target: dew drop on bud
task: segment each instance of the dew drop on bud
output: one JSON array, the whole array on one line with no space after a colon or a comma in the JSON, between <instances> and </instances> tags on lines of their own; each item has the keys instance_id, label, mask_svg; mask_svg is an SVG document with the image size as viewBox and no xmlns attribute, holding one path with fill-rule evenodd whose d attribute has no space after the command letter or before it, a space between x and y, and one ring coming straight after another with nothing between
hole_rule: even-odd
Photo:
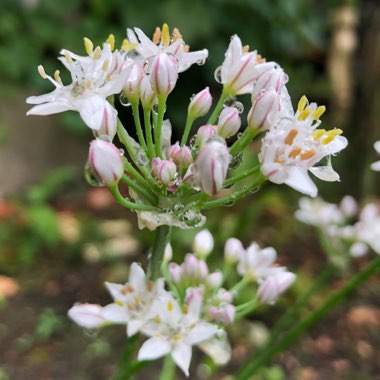
<instances>
[{"instance_id":1,"label":"dew drop on bud","mask_svg":"<svg viewBox=\"0 0 380 380\"><path fill-rule=\"evenodd\" d=\"M207 59L201 59L196 62L198 66L199 64L200 66L205 64L206 60Z\"/></svg>"},{"instance_id":2,"label":"dew drop on bud","mask_svg":"<svg viewBox=\"0 0 380 380\"><path fill-rule=\"evenodd\" d=\"M243 133L241 132L237 134L237 139L240 139Z\"/></svg>"},{"instance_id":3,"label":"dew drop on bud","mask_svg":"<svg viewBox=\"0 0 380 380\"><path fill-rule=\"evenodd\" d=\"M232 159L229 166L230 169L235 169L239 167L242 162L243 157L242 153L240 153L238 154L232 158Z\"/></svg>"},{"instance_id":4,"label":"dew drop on bud","mask_svg":"<svg viewBox=\"0 0 380 380\"><path fill-rule=\"evenodd\" d=\"M121 148L119 150L121 156L124 156L125 152L125 150Z\"/></svg>"},{"instance_id":5,"label":"dew drop on bud","mask_svg":"<svg viewBox=\"0 0 380 380\"><path fill-rule=\"evenodd\" d=\"M221 73L222 67L220 66L218 67L217 67L214 73L214 77L216 81L216 82L221 83L222 83L222 77Z\"/></svg>"},{"instance_id":6,"label":"dew drop on bud","mask_svg":"<svg viewBox=\"0 0 380 380\"><path fill-rule=\"evenodd\" d=\"M234 101L231 106L235 108L236 108L240 115L244 110L244 106L241 102L237 101Z\"/></svg>"},{"instance_id":7,"label":"dew drop on bud","mask_svg":"<svg viewBox=\"0 0 380 380\"><path fill-rule=\"evenodd\" d=\"M123 106L128 107L131 105L131 104L127 96L122 92L119 97L120 104Z\"/></svg>"}]
</instances>

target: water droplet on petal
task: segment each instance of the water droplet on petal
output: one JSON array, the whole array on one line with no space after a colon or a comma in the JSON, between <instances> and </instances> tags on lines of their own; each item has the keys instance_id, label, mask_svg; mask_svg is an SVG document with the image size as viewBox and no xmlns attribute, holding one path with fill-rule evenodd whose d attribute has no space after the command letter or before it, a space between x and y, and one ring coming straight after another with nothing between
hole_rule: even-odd
<instances>
[{"instance_id":1,"label":"water droplet on petal","mask_svg":"<svg viewBox=\"0 0 380 380\"><path fill-rule=\"evenodd\" d=\"M105 185L97 178L97 177L93 171L90 164L87 162L84 169L84 176L86 181L92 186L97 187L101 187Z\"/></svg>"},{"instance_id":2,"label":"water droplet on petal","mask_svg":"<svg viewBox=\"0 0 380 380\"><path fill-rule=\"evenodd\" d=\"M236 108L240 115L244 110L244 106L241 102L237 101L234 101L231 106L235 108Z\"/></svg>"},{"instance_id":3,"label":"water droplet on petal","mask_svg":"<svg viewBox=\"0 0 380 380\"><path fill-rule=\"evenodd\" d=\"M214 77L216 81L216 82L221 83L222 83L222 76L221 72L222 68L220 65L219 67L217 67L214 73Z\"/></svg>"},{"instance_id":4,"label":"water droplet on petal","mask_svg":"<svg viewBox=\"0 0 380 380\"><path fill-rule=\"evenodd\" d=\"M206 60L205 58L203 59L201 59L197 61L197 65L201 65L200 66L205 64Z\"/></svg>"},{"instance_id":5,"label":"water droplet on petal","mask_svg":"<svg viewBox=\"0 0 380 380\"><path fill-rule=\"evenodd\" d=\"M131 104L128 98L124 93L125 92L122 92L119 97L120 104L123 106L128 107L131 105Z\"/></svg>"}]
</instances>

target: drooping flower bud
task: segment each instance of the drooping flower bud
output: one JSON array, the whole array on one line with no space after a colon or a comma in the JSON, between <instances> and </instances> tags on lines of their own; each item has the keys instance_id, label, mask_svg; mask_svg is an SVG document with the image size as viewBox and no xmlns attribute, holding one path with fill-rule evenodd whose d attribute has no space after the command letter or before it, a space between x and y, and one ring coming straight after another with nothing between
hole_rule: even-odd
<instances>
[{"instance_id":1,"label":"drooping flower bud","mask_svg":"<svg viewBox=\"0 0 380 380\"><path fill-rule=\"evenodd\" d=\"M226 177L231 158L226 144L224 140L220 138L215 138L210 140L201 148L194 164L197 180L199 185L204 192L209 195L214 195L222 188Z\"/></svg>"},{"instance_id":2,"label":"drooping flower bud","mask_svg":"<svg viewBox=\"0 0 380 380\"><path fill-rule=\"evenodd\" d=\"M230 238L226 241L224 249L224 255L227 262L231 264L238 262L241 256L244 252L244 248L242 242L239 240L235 238Z\"/></svg>"},{"instance_id":3,"label":"drooping flower bud","mask_svg":"<svg viewBox=\"0 0 380 380\"><path fill-rule=\"evenodd\" d=\"M162 96L167 97L174 88L176 84L178 76L177 68L175 60L175 57L165 53L161 53L161 54L154 56L150 65L149 76L151 86L153 90L157 96Z\"/></svg>"},{"instance_id":4,"label":"drooping flower bud","mask_svg":"<svg viewBox=\"0 0 380 380\"><path fill-rule=\"evenodd\" d=\"M170 146L167 153L169 158L171 158L175 163L178 167L186 168L190 167L188 166L193 163L193 158L190 149L186 146L180 147L179 143L178 142L175 144Z\"/></svg>"},{"instance_id":5,"label":"drooping flower bud","mask_svg":"<svg viewBox=\"0 0 380 380\"><path fill-rule=\"evenodd\" d=\"M137 64L134 63L130 72L126 80L123 90L124 93L132 103L133 100L135 102L139 100L140 94L140 85L142 80L145 76L145 74L144 70L141 65Z\"/></svg>"},{"instance_id":6,"label":"drooping flower bud","mask_svg":"<svg viewBox=\"0 0 380 380\"><path fill-rule=\"evenodd\" d=\"M159 180L162 184L167 185L169 185L175 178L177 169L176 166L174 162L170 160L163 160L158 157L155 157L152 161L152 170L151 172L153 176L154 177Z\"/></svg>"},{"instance_id":7,"label":"drooping flower bud","mask_svg":"<svg viewBox=\"0 0 380 380\"><path fill-rule=\"evenodd\" d=\"M196 234L193 243L193 251L198 258L204 259L210 254L214 246L214 240L212 235L209 230L205 229Z\"/></svg>"},{"instance_id":8,"label":"drooping flower bud","mask_svg":"<svg viewBox=\"0 0 380 380\"><path fill-rule=\"evenodd\" d=\"M108 136L110 140L114 140L113 139L116 134L117 126L117 113L116 109L111 106L107 101L103 112L103 120L100 129L96 130L94 129L92 130L95 137Z\"/></svg>"},{"instance_id":9,"label":"drooping flower bud","mask_svg":"<svg viewBox=\"0 0 380 380\"><path fill-rule=\"evenodd\" d=\"M211 107L212 103L212 97L209 91L209 87L206 87L206 88L198 93L192 97L188 108L188 112L190 119L195 119L203 116L207 114L209 111Z\"/></svg>"},{"instance_id":10,"label":"drooping flower bud","mask_svg":"<svg viewBox=\"0 0 380 380\"><path fill-rule=\"evenodd\" d=\"M278 299L279 295L286 291L295 280L296 276L295 274L287 271L283 268L276 268L274 273L266 278L259 287L258 292L258 296L259 300L263 303L273 303Z\"/></svg>"},{"instance_id":11,"label":"drooping flower bud","mask_svg":"<svg viewBox=\"0 0 380 380\"><path fill-rule=\"evenodd\" d=\"M208 124L207 125L201 126L198 130L196 136L196 142L199 147L202 147L207 141L209 139L215 135L216 133L216 126L215 126Z\"/></svg>"},{"instance_id":12,"label":"drooping flower bud","mask_svg":"<svg viewBox=\"0 0 380 380\"><path fill-rule=\"evenodd\" d=\"M106 322L102 315L103 308L99 305L95 304L80 304L72 307L68 312L68 316L76 323L80 326L89 329L94 329L103 326Z\"/></svg>"},{"instance_id":13,"label":"drooping flower bud","mask_svg":"<svg viewBox=\"0 0 380 380\"><path fill-rule=\"evenodd\" d=\"M94 176L104 185L112 185L118 183L124 173L123 159L121 153L113 144L100 139L96 139L91 142L89 152L88 164Z\"/></svg>"},{"instance_id":14,"label":"drooping flower bud","mask_svg":"<svg viewBox=\"0 0 380 380\"><path fill-rule=\"evenodd\" d=\"M155 93L152 89L150 82L147 76L145 75L142 79L140 83L140 97L141 103L144 109L148 110L152 109L154 105L156 102L156 95Z\"/></svg>"},{"instance_id":15,"label":"drooping flower bud","mask_svg":"<svg viewBox=\"0 0 380 380\"><path fill-rule=\"evenodd\" d=\"M270 113L280 110L280 97L275 90L268 90L260 93L257 97L252 107L249 112L247 120L248 124L248 128L254 130L258 129L265 130L269 129L270 123Z\"/></svg>"},{"instance_id":16,"label":"drooping flower bud","mask_svg":"<svg viewBox=\"0 0 380 380\"><path fill-rule=\"evenodd\" d=\"M241 125L241 119L238 110L234 107L225 107L220 114L217 125L218 125L217 130L217 134L222 137L226 139L230 137L235 135L238 131Z\"/></svg>"}]
</instances>

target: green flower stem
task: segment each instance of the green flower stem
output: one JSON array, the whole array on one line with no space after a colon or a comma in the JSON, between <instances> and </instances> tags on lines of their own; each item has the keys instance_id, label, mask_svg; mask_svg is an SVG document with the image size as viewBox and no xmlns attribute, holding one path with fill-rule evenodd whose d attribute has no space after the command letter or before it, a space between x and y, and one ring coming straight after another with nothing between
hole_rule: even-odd
<instances>
[{"instance_id":1,"label":"green flower stem","mask_svg":"<svg viewBox=\"0 0 380 380\"><path fill-rule=\"evenodd\" d=\"M150 279L154 281L158 279L161 275L161 268L163 260L165 248L170 239L171 226L164 225L157 227L155 239L153 246L152 254L149 263L148 275Z\"/></svg>"},{"instance_id":2,"label":"green flower stem","mask_svg":"<svg viewBox=\"0 0 380 380\"><path fill-rule=\"evenodd\" d=\"M133 202L132 202L128 200L122 196L117 185L108 186L109 189L112 194L118 203L122 205L124 207L126 207L132 210L142 211L146 211L157 212L159 208L149 205L141 204Z\"/></svg>"},{"instance_id":3,"label":"green flower stem","mask_svg":"<svg viewBox=\"0 0 380 380\"><path fill-rule=\"evenodd\" d=\"M174 378L175 372L175 364L173 360L172 359L170 354L169 354L167 355L166 355L163 362L163 366L159 377L159 380L171 380Z\"/></svg>"},{"instance_id":4,"label":"green flower stem","mask_svg":"<svg viewBox=\"0 0 380 380\"><path fill-rule=\"evenodd\" d=\"M191 129L192 125L194 121L194 119L190 118L188 113L185 128L183 134L180 145L181 145L181 147L185 145L187 142Z\"/></svg>"},{"instance_id":5,"label":"green flower stem","mask_svg":"<svg viewBox=\"0 0 380 380\"><path fill-rule=\"evenodd\" d=\"M154 158L155 154L153 142L152 132L151 115L151 111L148 109L144 109L144 119L145 133L147 144L147 151L149 159L151 160Z\"/></svg>"},{"instance_id":6,"label":"green flower stem","mask_svg":"<svg viewBox=\"0 0 380 380\"><path fill-rule=\"evenodd\" d=\"M131 101L131 106L137 133L138 139L141 146L142 146L145 150L147 146L145 140L142 129L141 124L139 112L139 102L137 101L138 102L133 101L132 103Z\"/></svg>"},{"instance_id":7,"label":"green flower stem","mask_svg":"<svg viewBox=\"0 0 380 380\"><path fill-rule=\"evenodd\" d=\"M156 196L150 193L144 188L139 185L132 179L126 175L123 175L122 179L127 185L138 193L150 203L153 204L157 204L158 200Z\"/></svg>"},{"instance_id":8,"label":"green flower stem","mask_svg":"<svg viewBox=\"0 0 380 380\"><path fill-rule=\"evenodd\" d=\"M158 107L157 124L154 129L154 136L156 151L156 155L161 158L163 158L162 151L162 127L165 111L166 101L166 97L158 97Z\"/></svg>"},{"instance_id":9,"label":"green flower stem","mask_svg":"<svg viewBox=\"0 0 380 380\"><path fill-rule=\"evenodd\" d=\"M234 176L229 178L224 182L223 187L227 187L233 185L237 182L251 175L259 173L261 165L259 164L258 164L249 169L245 170L242 172Z\"/></svg>"},{"instance_id":10,"label":"green flower stem","mask_svg":"<svg viewBox=\"0 0 380 380\"><path fill-rule=\"evenodd\" d=\"M233 293L237 293L242 292L240 291L246 287L246 286L252 282L252 278L247 276L244 276L243 278L230 289L229 292Z\"/></svg>"},{"instance_id":11,"label":"green flower stem","mask_svg":"<svg viewBox=\"0 0 380 380\"><path fill-rule=\"evenodd\" d=\"M150 192L151 186L149 182L139 173L127 159L124 159L124 167L129 174L135 178L137 182L139 182L142 187L143 187L153 195L155 195L155 193L151 191Z\"/></svg>"},{"instance_id":12,"label":"green flower stem","mask_svg":"<svg viewBox=\"0 0 380 380\"><path fill-rule=\"evenodd\" d=\"M210 117L207 122L207 124L215 124L220 113L223 107L225 102L228 98L231 95L225 87L223 87L223 90L217 104L216 105Z\"/></svg>"},{"instance_id":13,"label":"green flower stem","mask_svg":"<svg viewBox=\"0 0 380 380\"><path fill-rule=\"evenodd\" d=\"M247 127L239 139L231 146L230 151L229 149L230 154L234 156L240 152L242 152L246 147L261 131L258 129L253 130Z\"/></svg>"},{"instance_id":14,"label":"green flower stem","mask_svg":"<svg viewBox=\"0 0 380 380\"><path fill-rule=\"evenodd\" d=\"M263 183L265 182L266 178L261 174L259 174L255 180L249 185L245 186L240 190L233 193L225 197L205 202L199 207L202 209L207 209L224 205L232 204L233 203L237 200L244 196L248 193L252 191Z\"/></svg>"},{"instance_id":15,"label":"green flower stem","mask_svg":"<svg viewBox=\"0 0 380 380\"><path fill-rule=\"evenodd\" d=\"M236 321L236 320L240 319L254 311L257 308L259 304L257 298L254 298L254 299L243 304L237 306L234 320Z\"/></svg>"},{"instance_id":16,"label":"green flower stem","mask_svg":"<svg viewBox=\"0 0 380 380\"><path fill-rule=\"evenodd\" d=\"M248 358L245 364L240 369L236 375L234 380L247 380L263 366L267 364L275 355L275 354L284 350L292 343L305 331L313 326L337 305L343 301L361 285L365 281L380 270L380 256L378 256L368 264L363 270L353 277L340 289L331 295L322 305L303 320L297 324L282 338L278 342L271 346L256 359L255 360L256 353Z\"/></svg>"}]
</instances>

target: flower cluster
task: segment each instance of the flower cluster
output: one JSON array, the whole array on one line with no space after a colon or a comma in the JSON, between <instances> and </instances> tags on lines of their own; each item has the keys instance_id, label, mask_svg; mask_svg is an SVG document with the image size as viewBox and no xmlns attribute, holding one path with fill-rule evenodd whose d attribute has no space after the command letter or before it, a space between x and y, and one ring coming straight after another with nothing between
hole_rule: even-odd
<instances>
[{"instance_id":1,"label":"flower cluster","mask_svg":"<svg viewBox=\"0 0 380 380\"><path fill-rule=\"evenodd\" d=\"M152 360L170 354L175 362L188 377L192 353L192 346L196 346L205 352L219 365L225 364L230 359L230 349L225 328L229 324L256 309L260 303L272 303L295 281L295 275L284 268L273 265L277 255L273 248L260 249L254 242L245 250L241 242L233 237L226 241L224 252L227 264L224 273L219 270L211 272L206 261L214 247L214 240L209 231L203 230L195 236L192 253L187 255L181 264L167 263L172 254L171 246L167 246L165 259L162 269L166 279L160 278L154 282L148 279L140 265L136 263L131 264L128 282L124 284L105 283L114 301L104 307L94 304L77 304L70 309L68 315L80 326L91 329L102 327L111 324L121 324L126 326L126 332L129 337L139 332L148 338L139 349L138 360ZM229 289L223 287L228 281L228 274L237 263L237 274L243 278ZM250 301L239 305L239 295L244 288L250 296ZM258 287L247 287L256 281Z\"/></svg>"},{"instance_id":2,"label":"flower cluster","mask_svg":"<svg viewBox=\"0 0 380 380\"><path fill-rule=\"evenodd\" d=\"M161 28L157 28L151 41L139 28L129 29L120 49L115 49L115 40L112 34L102 46L96 46L85 37L85 57L63 49L59 59L71 75L72 83L63 85L58 69L53 76L47 75L41 65L37 70L57 88L49 94L29 97L26 101L34 105L27 114L44 115L71 110L78 111L85 124L93 131L95 140L91 142L86 174L87 181L96 186L107 186L120 204L137 212L140 227L154 229L161 225L170 225L186 228L203 225L205 219L200 212L215 205L228 204L261 185L267 179L278 184L284 183L308 195L315 196L318 190L308 175L309 171L321 179L329 181L339 180L339 175L331 168L330 157L344 148L348 143L337 128L329 131L318 128L325 107L310 103L302 96L295 113L286 86L289 78L277 63L266 60L255 51L250 51L236 35L232 37L222 64L215 72L215 78L223 87L219 101L214 105L208 86L190 98L181 140L177 142L171 140L172 128L169 120L165 119L167 99L177 84L179 74L196 64L203 64L208 56L207 49L190 52L178 29L174 28L171 34L166 24ZM243 174L237 172L243 151L254 137L264 132L259 157L260 165ZM131 109L134 117L137 140L130 136L117 116L118 103ZM246 179L245 190L227 191L215 202L208 198ZM243 118L243 106L235 97L247 94L251 96L251 105L247 115ZM120 181L128 185L129 199L121 194L119 188ZM124 147L120 151L112 142L116 134ZM192 129L196 133L189 139ZM119 103L113 98L119 95ZM207 121L202 120L210 112Z\"/></svg>"}]
</instances>

